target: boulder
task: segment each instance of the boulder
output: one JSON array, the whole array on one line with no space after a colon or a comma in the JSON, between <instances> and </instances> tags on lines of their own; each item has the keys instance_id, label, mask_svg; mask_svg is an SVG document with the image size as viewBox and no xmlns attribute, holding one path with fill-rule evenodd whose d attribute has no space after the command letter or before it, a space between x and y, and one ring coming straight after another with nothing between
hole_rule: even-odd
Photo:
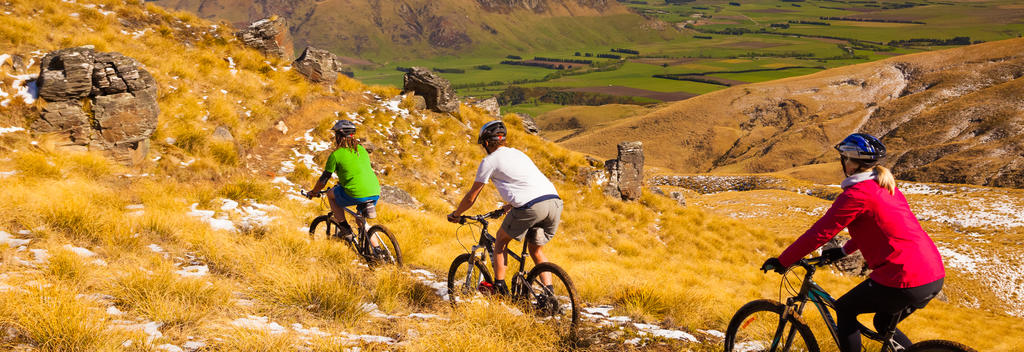
<instances>
[{"instance_id":1,"label":"boulder","mask_svg":"<svg viewBox=\"0 0 1024 352\"><path fill-rule=\"evenodd\" d=\"M41 72L39 78L39 97L49 102L64 101L85 98L91 93L93 87L92 82L93 67L95 51L87 47L78 47L59 50L46 54L40 62Z\"/></svg>"},{"instance_id":2,"label":"boulder","mask_svg":"<svg viewBox=\"0 0 1024 352\"><path fill-rule=\"evenodd\" d=\"M219 142L234 142L234 138L229 129L225 126L219 126L215 128L215 129L212 135L212 139ZM287 130L286 126L284 130Z\"/></svg>"},{"instance_id":3,"label":"boulder","mask_svg":"<svg viewBox=\"0 0 1024 352\"><path fill-rule=\"evenodd\" d=\"M489 114L495 117L500 117L500 107L498 101L496 97L492 97L487 99L478 101L472 103L472 106L479 108L485 111Z\"/></svg>"},{"instance_id":4,"label":"boulder","mask_svg":"<svg viewBox=\"0 0 1024 352\"><path fill-rule=\"evenodd\" d=\"M453 89L449 81L422 67L412 67L410 71L406 73L404 77L403 92L413 92L419 96L423 96L426 101L427 108L437 112L446 113L451 113L459 111L459 102Z\"/></svg>"},{"instance_id":5,"label":"boulder","mask_svg":"<svg viewBox=\"0 0 1024 352\"><path fill-rule=\"evenodd\" d=\"M350 75L346 66L342 63L338 57L329 51L312 47L307 47L300 56L292 64L293 68L312 82L330 85L336 81L339 73Z\"/></svg>"},{"instance_id":6,"label":"boulder","mask_svg":"<svg viewBox=\"0 0 1024 352\"><path fill-rule=\"evenodd\" d=\"M235 35L246 45L254 48L258 50L266 56L275 57L285 60L291 60L293 55L294 49L292 40L287 23L285 19L277 16L271 16L271 17L254 22L247 29L236 32Z\"/></svg>"},{"instance_id":7,"label":"boulder","mask_svg":"<svg viewBox=\"0 0 1024 352\"><path fill-rule=\"evenodd\" d=\"M157 85L152 75L140 67L138 62L119 53L98 53L90 46L58 50L47 54L42 60L39 84L40 97L47 101L40 117L31 126L34 131L65 133L70 141L65 147L84 147L105 150L117 160L127 164L134 164L143 160L148 150L148 139L156 129L159 110L157 103ZM85 109L83 102L88 98L90 110Z\"/></svg>"},{"instance_id":8,"label":"boulder","mask_svg":"<svg viewBox=\"0 0 1024 352\"><path fill-rule=\"evenodd\" d=\"M535 120L530 115L523 113L517 113L521 118L523 128L529 133L536 135L539 133L539 128L537 125Z\"/></svg>"},{"instance_id":9,"label":"boulder","mask_svg":"<svg viewBox=\"0 0 1024 352\"><path fill-rule=\"evenodd\" d=\"M666 197L670 198L677 201L680 206L686 206L685 198L681 192L677 191L672 191L667 193L660 187L656 186L652 186L650 189L652 193Z\"/></svg>"},{"instance_id":10,"label":"boulder","mask_svg":"<svg viewBox=\"0 0 1024 352\"><path fill-rule=\"evenodd\" d=\"M415 208L420 206L419 202L407 192L397 187L385 185L381 185L380 201L391 204Z\"/></svg>"}]
</instances>

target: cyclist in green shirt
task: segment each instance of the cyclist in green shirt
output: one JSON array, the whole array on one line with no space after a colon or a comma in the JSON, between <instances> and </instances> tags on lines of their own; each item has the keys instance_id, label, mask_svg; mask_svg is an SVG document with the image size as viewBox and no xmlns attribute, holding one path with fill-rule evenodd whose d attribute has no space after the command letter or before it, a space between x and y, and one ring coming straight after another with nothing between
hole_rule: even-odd
<instances>
[{"instance_id":1,"label":"cyclist in green shirt","mask_svg":"<svg viewBox=\"0 0 1024 352\"><path fill-rule=\"evenodd\" d=\"M334 141L337 148L328 158L324 171L311 191L306 194L310 199L324 187L334 174L338 175L339 183L327 194L333 215L340 225L338 236L350 236L353 232L351 227L347 222L343 207L356 206L369 208L368 217L375 217L374 207L379 199L380 191L380 184L372 168L367 150L353 137L357 126L350 120L340 120L331 128L334 132ZM371 238L371 244L379 249L379 244L376 238Z\"/></svg>"}]
</instances>

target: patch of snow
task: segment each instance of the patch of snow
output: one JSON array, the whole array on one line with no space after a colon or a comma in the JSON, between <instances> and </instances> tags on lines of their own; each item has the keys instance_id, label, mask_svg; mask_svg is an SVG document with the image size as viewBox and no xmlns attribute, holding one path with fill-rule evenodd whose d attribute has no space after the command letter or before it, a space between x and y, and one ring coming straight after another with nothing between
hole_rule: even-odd
<instances>
[{"instance_id":1,"label":"patch of snow","mask_svg":"<svg viewBox=\"0 0 1024 352\"><path fill-rule=\"evenodd\" d=\"M159 351L176 352L185 352L185 350L178 346L171 344L163 344L161 345L155 346L154 349Z\"/></svg>"},{"instance_id":2,"label":"patch of snow","mask_svg":"<svg viewBox=\"0 0 1024 352\"><path fill-rule=\"evenodd\" d=\"M725 338L725 333L722 332L717 330L706 330L698 329L698 333L699 332L718 338L723 339Z\"/></svg>"},{"instance_id":3,"label":"patch of snow","mask_svg":"<svg viewBox=\"0 0 1024 352\"><path fill-rule=\"evenodd\" d=\"M5 231L0 231L0 245L7 244L10 248L14 248L26 245L32 240L26 239L22 239L14 238L12 235Z\"/></svg>"},{"instance_id":4,"label":"patch of snow","mask_svg":"<svg viewBox=\"0 0 1024 352\"><path fill-rule=\"evenodd\" d=\"M113 327L130 331L140 331L147 335L147 343L152 343L153 340L163 337L162 332L158 329L164 324L157 322L151 322L139 323L123 320L112 321ZM130 346L131 344L131 339L125 342Z\"/></svg>"},{"instance_id":5,"label":"patch of snow","mask_svg":"<svg viewBox=\"0 0 1024 352\"><path fill-rule=\"evenodd\" d=\"M695 343L699 341L691 334L678 330L664 329L656 325L639 323L632 323L638 329L649 333L656 336L672 339L684 340Z\"/></svg>"},{"instance_id":6,"label":"patch of snow","mask_svg":"<svg viewBox=\"0 0 1024 352\"><path fill-rule=\"evenodd\" d=\"M50 257L49 252L45 249L31 249L30 251L33 255L35 263L40 264L47 262Z\"/></svg>"},{"instance_id":7,"label":"patch of snow","mask_svg":"<svg viewBox=\"0 0 1024 352\"><path fill-rule=\"evenodd\" d=\"M235 201L230 199L221 199L222 205L220 209L223 211L229 211L234 210L238 207L239 203Z\"/></svg>"},{"instance_id":8,"label":"patch of snow","mask_svg":"<svg viewBox=\"0 0 1024 352\"><path fill-rule=\"evenodd\" d=\"M17 173L17 171L2 171L4 172L0 172L0 179L5 178L16 175Z\"/></svg>"},{"instance_id":9,"label":"patch of snow","mask_svg":"<svg viewBox=\"0 0 1024 352\"><path fill-rule=\"evenodd\" d=\"M204 348L208 345L206 343L198 341L188 341L183 344L183 347L188 351L196 351Z\"/></svg>"},{"instance_id":10,"label":"patch of snow","mask_svg":"<svg viewBox=\"0 0 1024 352\"><path fill-rule=\"evenodd\" d=\"M165 250L160 246L156 244L151 244L146 247L148 248L152 251L158 253L163 253Z\"/></svg>"},{"instance_id":11,"label":"patch of snow","mask_svg":"<svg viewBox=\"0 0 1024 352\"><path fill-rule=\"evenodd\" d=\"M179 270L175 271L175 273L183 277L200 277L208 275L209 271L208 266L204 265L192 265L190 266L186 266Z\"/></svg>"},{"instance_id":12,"label":"patch of snow","mask_svg":"<svg viewBox=\"0 0 1024 352\"><path fill-rule=\"evenodd\" d=\"M12 126L10 127L0 127L0 134L12 133L14 132L25 131L25 129L21 127Z\"/></svg>"},{"instance_id":13,"label":"patch of snow","mask_svg":"<svg viewBox=\"0 0 1024 352\"><path fill-rule=\"evenodd\" d=\"M110 315L119 316L124 314L123 312L119 310L116 306L110 306L106 309L106 313Z\"/></svg>"},{"instance_id":14,"label":"patch of snow","mask_svg":"<svg viewBox=\"0 0 1024 352\"><path fill-rule=\"evenodd\" d=\"M412 318L427 319L434 319L441 318L437 315L433 314L431 314L411 313L411 314L407 315Z\"/></svg>"},{"instance_id":15,"label":"patch of snow","mask_svg":"<svg viewBox=\"0 0 1024 352\"><path fill-rule=\"evenodd\" d=\"M275 322L271 322L268 317L262 316L256 316L250 315L246 318L239 318L229 323L233 326L253 330L259 330L274 334L279 334L287 332L287 329L283 326Z\"/></svg>"},{"instance_id":16,"label":"patch of snow","mask_svg":"<svg viewBox=\"0 0 1024 352\"><path fill-rule=\"evenodd\" d=\"M87 258L97 256L96 253L88 249L81 247L74 246L70 244L64 244L63 248L72 252L82 257L86 257Z\"/></svg>"}]
</instances>

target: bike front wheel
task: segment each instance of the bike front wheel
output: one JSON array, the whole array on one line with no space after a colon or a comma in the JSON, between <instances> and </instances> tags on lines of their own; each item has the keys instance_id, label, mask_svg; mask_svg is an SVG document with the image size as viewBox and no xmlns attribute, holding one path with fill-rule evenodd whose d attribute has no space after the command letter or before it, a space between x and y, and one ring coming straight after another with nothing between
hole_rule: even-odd
<instances>
[{"instance_id":1,"label":"bike front wheel","mask_svg":"<svg viewBox=\"0 0 1024 352\"><path fill-rule=\"evenodd\" d=\"M787 306L773 300L757 300L748 303L739 309L731 319L726 332L724 344L726 352L797 351L819 352L816 340L808 326L802 323L792 316L783 321L781 317Z\"/></svg>"},{"instance_id":2,"label":"bike front wheel","mask_svg":"<svg viewBox=\"0 0 1024 352\"><path fill-rule=\"evenodd\" d=\"M398 243L393 234L382 225L373 225L367 232L367 238L376 239L382 252L377 256L376 261L380 263L391 264L398 266L403 266L403 261L402 254ZM370 256L375 255L371 253Z\"/></svg>"},{"instance_id":3,"label":"bike front wheel","mask_svg":"<svg viewBox=\"0 0 1024 352\"><path fill-rule=\"evenodd\" d=\"M309 227L310 240L325 239L332 237L337 228L337 224L332 220L330 215L322 215L315 218L311 223Z\"/></svg>"},{"instance_id":4,"label":"bike front wheel","mask_svg":"<svg viewBox=\"0 0 1024 352\"><path fill-rule=\"evenodd\" d=\"M976 352L976 350L962 344L956 342L944 340L926 340L913 344L908 350L908 352Z\"/></svg>"},{"instance_id":5,"label":"bike front wheel","mask_svg":"<svg viewBox=\"0 0 1024 352\"><path fill-rule=\"evenodd\" d=\"M494 282L490 274L481 261L473 261L474 265L470 265L471 253L465 253L456 257L450 267L448 274L448 292L450 301L454 305L460 301L468 299L479 295L492 294L493 286Z\"/></svg>"},{"instance_id":6,"label":"bike front wheel","mask_svg":"<svg viewBox=\"0 0 1024 352\"><path fill-rule=\"evenodd\" d=\"M534 313L544 320L563 336L575 336L578 327L580 318L580 301L574 284L566 272L560 267L554 263L546 262L533 267L527 276L526 280L529 290L523 293ZM543 282L545 276L550 276L551 286L547 285Z\"/></svg>"}]
</instances>

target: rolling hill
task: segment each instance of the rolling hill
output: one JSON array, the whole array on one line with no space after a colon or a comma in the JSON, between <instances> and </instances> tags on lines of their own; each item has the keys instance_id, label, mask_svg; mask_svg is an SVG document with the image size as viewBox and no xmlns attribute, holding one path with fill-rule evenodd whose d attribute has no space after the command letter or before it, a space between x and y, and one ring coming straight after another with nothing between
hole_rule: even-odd
<instances>
[{"instance_id":1,"label":"rolling hill","mask_svg":"<svg viewBox=\"0 0 1024 352\"><path fill-rule=\"evenodd\" d=\"M1024 137L1021 127L1024 122L1024 103L1018 94L1024 87L1024 50L1024 39L1012 39L940 51L901 56L875 62L832 69L809 75L730 88L668 105L658 110L580 133L561 143L567 147L585 152L611 156L618 141L637 140L645 142L649 163L685 173L728 173L771 172L835 161L831 146L850 133L860 131L879 136L889 145L890 155L887 161L899 179L1014 187L1024 187ZM805 167L799 173L815 174Z\"/></svg>"},{"instance_id":2,"label":"rolling hill","mask_svg":"<svg viewBox=\"0 0 1024 352\"><path fill-rule=\"evenodd\" d=\"M240 27L269 15L280 15L288 18L297 51L309 45L329 50L334 53L382 62L447 55L471 55L474 51L515 53L556 49L568 50L576 46L652 40L674 35L674 31L664 32L650 29L647 19L630 12L616 1L600 0L447 0L443 1L349 0L303 0L291 1L271 0L249 1L225 0L161 0L156 3L169 8L192 11L206 18L224 19Z\"/></svg>"},{"instance_id":3,"label":"rolling hill","mask_svg":"<svg viewBox=\"0 0 1024 352\"><path fill-rule=\"evenodd\" d=\"M829 201L789 190L686 194L688 206L648 190L635 202L605 196L585 156L526 132L515 114L503 116L510 128L510 143L530 156L566 199L559 233L545 251L571 275L588 310L581 341L565 341L534 316L509 307L507 301L486 299L453 307L444 300L444 276L454 256L463 253L473 230L444 220L468 187L483 152L473 141L476 128L494 117L465 104L456 115L414 109L415 101L391 87L371 86L343 76L329 86L310 83L280 60L269 59L231 39L234 29L137 0L8 0L0 8L0 110L0 330L0 351L329 351L350 350L454 351L535 350L539 351L720 350L721 332L735 310L750 299L778 297L780 276L756 270L764 258L780 251ZM922 210L918 212L949 260L948 301L937 300L900 325L914 339L949 338L983 350L1011 350L1021 345L1021 282L1022 190L900 183ZM33 91L42 60L49 51L87 45L135 59L157 83L160 112L147 157L128 167L96 151L62 147L61 136L31 130L48 103ZM369 269L341 241L310 238L305 225L328 208L297 193L313 183L327 155L329 128L341 115L359 123L358 137L377 147L371 157L382 184L402 189L419 201L417 205L380 204L377 219L398 236L407 267ZM815 279L833 293L848 289L862 279L823 270ZM497 193L487 188L471 213L487 212L499 203ZM808 187L806 182L789 181L792 189Z\"/></svg>"}]
</instances>

